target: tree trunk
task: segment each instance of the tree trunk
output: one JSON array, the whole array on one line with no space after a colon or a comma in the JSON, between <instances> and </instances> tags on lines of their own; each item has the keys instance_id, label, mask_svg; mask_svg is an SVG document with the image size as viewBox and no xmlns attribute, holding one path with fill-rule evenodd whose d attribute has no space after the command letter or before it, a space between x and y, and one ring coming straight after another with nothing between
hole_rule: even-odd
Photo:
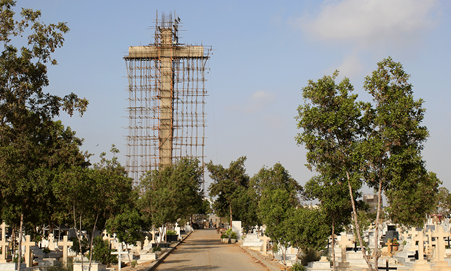
<instances>
[{"instance_id":1,"label":"tree trunk","mask_svg":"<svg viewBox=\"0 0 451 271\"><path fill-rule=\"evenodd\" d=\"M286 266L286 256L287 248L284 246L285 249L282 249L283 259L284 266Z\"/></svg>"},{"instance_id":2,"label":"tree trunk","mask_svg":"<svg viewBox=\"0 0 451 271\"><path fill-rule=\"evenodd\" d=\"M82 249L81 236L80 238L81 233L77 230L76 215L75 208L75 204L73 204L73 211L74 223L74 227L77 239L78 239L79 245L79 249L81 257L81 270L85 270L83 268L83 254ZM80 231L81 229L81 214L80 216Z\"/></svg>"},{"instance_id":3,"label":"tree trunk","mask_svg":"<svg viewBox=\"0 0 451 271\"><path fill-rule=\"evenodd\" d=\"M334 218L332 218L332 252L333 256L332 260L333 266L333 271L336 271L336 266L335 253L334 249L335 245L334 223Z\"/></svg>"},{"instance_id":4,"label":"tree trunk","mask_svg":"<svg viewBox=\"0 0 451 271\"><path fill-rule=\"evenodd\" d=\"M364 248L362 239L360 233L360 229L359 224L357 218L357 212L352 192L352 187L350 181L349 172L347 171L346 173L347 177L349 190L350 194L351 202L353 210L353 216L355 224L355 229L357 233L358 238L362 252L364 258L368 266L368 270L371 271L373 271L373 269L366 254L365 248Z\"/></svg>"},{"instance_id":5,"label":"tree trunk","mask_svg":"<svg viewBox=\"0 0 451 271\"><path fill-rule=\"evenodd\" d=\"M378 241L379 223L380 212L381 202L381 192L382 182L382 178L380 178L378 190L378 203L376 219L375 224L375 243L376 247L373 253L374 257L375 270L379 269L378 268L378 247L379 243Z\"/></svg>"},{"instance_id":6,"label":"tree trunk","mask_svg":"<svg viewBox=\"0 0 451 271\"><path fill-rule=\"evenodd\" d=\"M18 256L17 267L17 271L20 271L21 267L21 262L22 256L21 258L22 252L22 245L23 227L23 213L21 213L20 220L19 233Z\"/></svg>"},{"instance_id":7,"label":"tree trunk","mask_svg":"<svg viewBox=\"0 0 451 271\"><path fill-rule=\"evenodd\" d=\"M96 222L97 224L99 214L97 213L95 221L93 228L93 230L91 234L90 247L89 246L90 250L90 257L89 262L88 271L90 271L92 260L93 251L92 246L95 232L96 226Z\"/></svg>"},{"instance_id":8,"label":"tree trunk","mask_svg":"<svg viewBox=\"0 0 451 271\"><path fill-rule=\"evenodd\" d=\"M230 222L229 226L231 229L232 225L232 210L231 203L229 204L230 214Z\"/></svg>"},{"instance_id":9,"label":"tree trunk","mask_svg":"<svg viewBox=\"0 0 451 271\"><path fill-rule=\"evenodd\" d=\"M11 238L12 242L12 257L14 257L14 255L13 255L15 251L16 237L16 231L14 225L12 228L12 234Z\"/></svg>"}]
</instances>

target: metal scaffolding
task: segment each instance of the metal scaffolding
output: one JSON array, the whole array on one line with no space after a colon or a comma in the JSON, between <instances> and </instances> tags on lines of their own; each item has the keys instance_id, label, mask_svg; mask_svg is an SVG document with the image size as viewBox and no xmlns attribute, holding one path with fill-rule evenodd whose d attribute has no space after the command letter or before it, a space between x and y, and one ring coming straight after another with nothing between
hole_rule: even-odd
<instances>
[{"instance_id":1,"label":"metal scaffolding","mask_svg":"<svg viewBox=\"0 0 451 271\"><path fill-rule=\"evenodd\" d=\"M174 20L171 14L162 16L159 22L157 13L155 28L155 43L145 46L129 46L129 54L124 57L126 64L129 87L129 105L127 109L129 121L127 141L126 169L130 177L134 179L134 183L138 184L142 173L170 164L177 159L187 156L198 158L204 167L204 150L206 119L205 108L205 98L207 94L205 83L206 64L212 47L179 44L179 35L180 19L174 15Z\"/></svg>"}]
</instances>

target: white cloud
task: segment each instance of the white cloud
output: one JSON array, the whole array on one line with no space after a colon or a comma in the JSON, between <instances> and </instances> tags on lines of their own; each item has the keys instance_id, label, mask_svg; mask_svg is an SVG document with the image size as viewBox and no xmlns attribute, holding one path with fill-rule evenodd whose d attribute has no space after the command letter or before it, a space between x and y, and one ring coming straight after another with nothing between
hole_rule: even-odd
<instances>
[{"instance_id":1,"label":"white cloud","mask_svg":"<svg viewBox=\"0 0 451 271\"><path fill-rule=\"evenodd\" d=\"M421 34L435 25L438 19L436 9L438 5L438 0L345 0L341 1L328 1L323 4L317 16L306 15L298 19L294 22L296 27L299 27L310 36L318 40L338 42L360 47L361 49L374 48L381 46L404 46L420 39Z\"/></svg>"},{"instance_id":2,"label":"white cloud","mask_svg":"<svg viewBox=\"0 0 451 271\"><path fill-rule=\"evenodd\" d=\"M357 75L362 72L364 66L363 65L357 55L347 55L344 60L342 64L338 67L338 71L339 70L341 75L348 77L352 77Z\"/></svg>"},{"instance_id":3,"label":"white cloud","mask_svg":"<svg viewBox=\"0 0 451 271\"><path fill-rule=\"evenodd\" d=\"M274 93L263 91L264 90L260 90L253 93L245 105L235 105L232 109L237 110L246 113L254 113L259 111L263 109L275 99Z\"/></svg>"}]
</instances>

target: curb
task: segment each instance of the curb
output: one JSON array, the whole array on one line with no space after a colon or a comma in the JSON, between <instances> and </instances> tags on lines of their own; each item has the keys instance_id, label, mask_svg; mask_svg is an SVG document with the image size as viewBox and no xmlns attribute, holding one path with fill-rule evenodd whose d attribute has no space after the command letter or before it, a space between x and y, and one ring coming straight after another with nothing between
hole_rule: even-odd
<instances>
[{"instance_id":1,"label":"curb","mask_svg":"<svg viewBox=\"0 0 451 271\"><path fill-rule=\"evenodd\" d=\"M258 252L250 250L244 247L240 246L238 246L246 252L250 254L253 258L257 260L261 263L269 270L273 271L277 271L284 270L282 267L276 266L274 265L276 264L272 264L265 259L260 256Z\"/></svg>"},{"instance_id":2,"label":"curb","mask_svg":"<svg viewBox=\"0 0 451 271\"><path fill-rule=\"evenodd\" d=\"M173 247L170 247L170 249L164 252L156 261L152 262L153 263L142 271L151 271L155 269L161 262L163 262L166 257L175 250L177 246L185 241L194 231L190 232L182 239L183 240L177 242Z\"/></svg>"}]
</instances>

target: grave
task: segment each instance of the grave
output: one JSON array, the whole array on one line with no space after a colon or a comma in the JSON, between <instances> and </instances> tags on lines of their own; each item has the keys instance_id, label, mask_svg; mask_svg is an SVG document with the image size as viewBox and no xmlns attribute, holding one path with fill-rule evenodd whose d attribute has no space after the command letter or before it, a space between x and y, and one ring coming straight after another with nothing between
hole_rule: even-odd
<instances>
[{"instance_id":1,"label":"grave","mask_svg":"<svg viewBox=\"0 0 451 271\"><path fill-rule=\"evenodd\" d=\"M436 231L432 232L431 236L436 238L437 243L436 247L437 255L437 260L434 265L432 269L435 271L449 271L451 270L451 266L449 266L447 261L444 260L445 244L444 237L449 237L450 233L444 231L442 226L438 226Z\"/></svg>"},{"instance_id":2,"label":"grave","mask_svg":"<svg viewBox=\"0 0 451 271\"><path fill-rule=\"evenodd\" d=\"M25 256L24 254L25 259L25 263L27 268L30 267L32 267L32 263L33 263L31 256L31 246L35 246L36 245L35 242L31 242L30 239L30 235L26 235L25 240L25 242L21 245L25 246Z\"/></svg>"},{"instance_id":3,"label":"grave","mask_svg":"<svg viewBox=\"0 0 451 271\"><path fill-rule=\"evenodd\" d=\"M152 245L153 244L149 243L148 236L146 236L144 241L144 245L142 250L145 251L150 251L148 250L152 249Z\"/></svg>"},{"instance_id":4,"label":"grave","mask_svg":"<svg viewBox=\"0 0 451 271\"><path fill-rule=\"evenodd\" d=\"M0 270L2 271L6 270L10 271L17 270L17 263L7 262L9 263L0 263ZM21 267L21 270L25 270L27 269L26 264L24 264L22 263L20 267Z\"/></svg>"},{"instance_id":5,"label":"grave","mask_svg":"<svg viewBox=\"0 0 451 271\"><path fill-rule=\"evenodd\" d=\"M237 236L237 240L241 240L241 229L242 225L241 221L232 221L232 231L234 231L235 232Z\"/></svg>"},{"instance_id":6,"label":"grave","mask_svg":"<svg viewBox=\"0 0 451 271\"><path fill-rule=\"evenodd\" d=\"M390 239L392 240L396 238L398 241L399 237L399 233L396 230L396 226L392 225L387 225L387 230L384 237L383 236L382 240L384 244L388 242L388 239Z\"/></svg>"},{"instance_id":7,"label":"grave","mask_svg":"<svg viewBox=\"0 0 451 271\"><path fill-rule=\"evenodd\" d=\"M341 235L341 239L338 243L341 249L341 259L339 263L338 261L338 267L340 270L348 268L350 264L351 263L347 262L347 247L353 245L355 241L348 238L346 233L345 233Z\"/></svg>"},{"instance_id":8,"label":"grave","mask_svg":"<svg viewBox=\"0 0 451 271\"><path fill-rule=\"evenodd\" d=\"M320 260L321 261L313 262L309 262L307 268L306 266L306 270L311 271L316 271L327 270L327 271L331 270L330 262L329 262L325 256L322 256Z\"/></svg>"},{"instance_id":9,"label":"grave","mask_svg":"<svg viewBox=\"0 0 451 271\"><path fill-rule=\"evenodd\" d=\"M181 238L181 232L180 234L181 229L178 225L178 223L176 223L175 226L174 230L175 230L178 236L178 240L182 239Z\"/></svg>"},{"instance_id":10,"label":"grave","mask_svg":"<svg viewBox=\"0 0 451 271\"><path fill-rule=\"evenodd\" d=\"M0 263L6 263L6 260L7 250L9 242L6 241L6 227L8 227L5 223L4 221L1 225L1 231L2 229L1 237L0 246L2 250L2 253L0 257Z\"/></svg>"},{"instance_id":11,"label":"grave","mask_svg":"<svg viewBox=\"0 0 451 271\"><path fill-rule=\"evenodd\" d=\"M143 262L155 261L157 259L157 255L154 253L143 253L145 254L141 254L140 253L139 260L137 260L138 264L145 263Z\"/></svg>"},{"instance_id":12,"label":"grave","mask_svg":"<svg viewBox=\"0 0 451 271\"><path fill-rule=\"evenodd\" d=\"M128 253L127 251L123 251L122 247L122 243L119 243L118 247L118 251L116 252L111 252L112 255L118 255L118 271L121 271L122 259L122 255L124 254L128 255ZM73 271L82 271L80 270L75 270L75 267ZM92 270L90 271L94 271L96 270Z\"/></svg>"},{"instance_id":13,"label":"grave","mask_svg":"<svg viewBox=\"0 0 451 271\"><path fill-rule=\"evenodd\" d=\"M49 239L48 248L52 251L56 250L55 249L55 246L54 237L53 233L50 233L49 235Z\"/></svg>"},{"instance_id":14,"label":"grave","mask_svg":"<svg viewBox=\"0 0 451 271\"><path fill-rule=\"evenodd\" d=\"M55 266L58 261L57 259L53 258L46 258L42 259L39 259L38 262L38 266L41 267L48 267Z\"/></svg>"},{"instance_id":15,"label":"grave","mask_svg":"<svg viewBox=\"0 0 451 271\"><path fill-rule=\"evenodd\" d=\"M68 255L68 248L72 246L73 244L73 242L69 241L67 235L63 237L63 242L58 242L58 246L62 246L63 250L63 264L65 264L67 263Z\"/></svg>"},{"instance_id":16,"label":"grave","mask_svg":"<svg viewBox=\"0 0 451 271\"><path fill-rule=\"evenodd\" d=\"M431 270L431 267L429 263L425 260L424 259L424 234L422 228L421 231L416 231L418 240L418 259L413 265L412 271L427 271Z\"/></svg>"},{"instance_id":17,"label":"grave","mask_svg":"<svg viewBox=\"0 0 451 271\"><path fill-rule=\"evenodd\" d=\"M347 251L346 254L346 258L348 263L349 261L349 266L354 266L363 267L367 266L367 264L363 256L363 255L362 251Z\"/></svg>"},{"instance_id":18,"label":"grave","mask_svg":"<svg viewBox=\"0 0 451 271\"><path fill-rule=\"evenodd\" d=\"M262 246L262 253L263 255L267 255L267 247L270 240L271 242L271 238L266 236L265 234L264 236L260 237L260 241L261 239L263 243Z\"/></svg>"},{"instance_id":19,"label":"grave","mask_svg":"<svg viewBox=\"0 0 451 271\"><path fill-rule=\"evenodd\" d=\"M106 266L99 263L93 261L91 264L91 268L90 271L107 271ZM81 262L75 262L73 266L73 271L82 271L82 266ZM89 269L89 261L85 262L83 262L83 271L88 271ZM120 271L120 268L119 269Z\"/></svg>"},{"instance_id":20,"label":"grave","mask_svg":"<svg viewBox=\"0 0 451 271\"><path fill-rule=\"evenodd\" d=\"M245 239L243 240L243 244L240 246L246 247L252 250L259 251L261 250L263 243L258 237L259 236L255 233L251 233L247 234Z\"/></svg>"}]
</instances>

